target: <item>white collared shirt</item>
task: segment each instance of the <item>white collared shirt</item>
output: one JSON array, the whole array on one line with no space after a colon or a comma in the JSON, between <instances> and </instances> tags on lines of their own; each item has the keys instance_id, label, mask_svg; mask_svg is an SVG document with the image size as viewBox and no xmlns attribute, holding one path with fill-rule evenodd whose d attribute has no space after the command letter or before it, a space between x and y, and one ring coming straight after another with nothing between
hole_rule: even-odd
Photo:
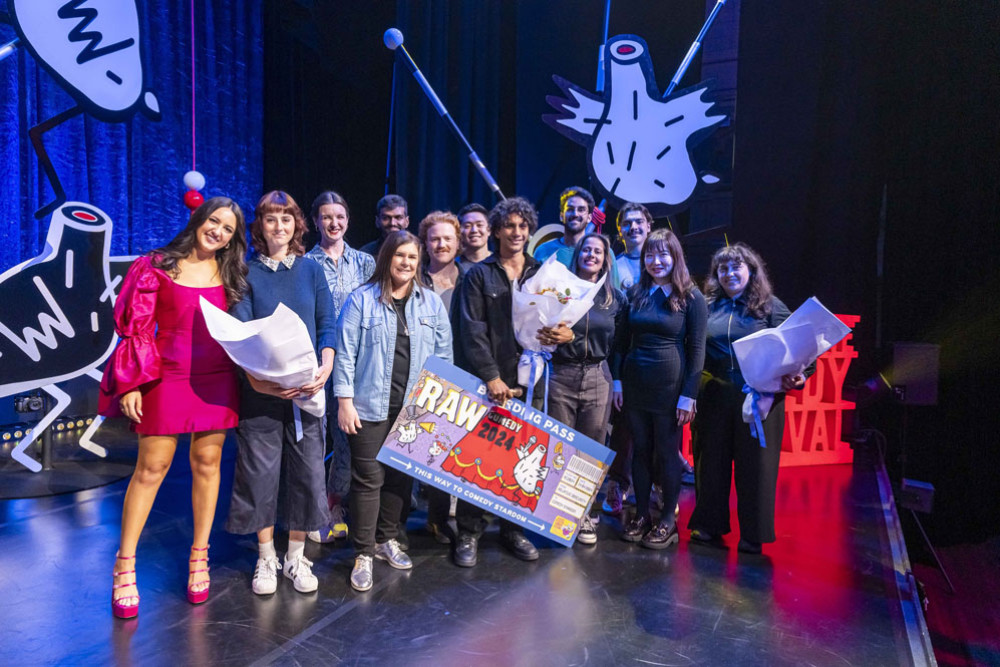
<instances>
[{"instance_id":1,"label":"white collared shirt","mask_svg":"<svg viewBox=\"0 0 1000 667\"><path fill-rule=\"evenodd\" d=\"M264 265L271 270L277 272L279 265L283 265L290 270L297 256L289 254L284 257L280 262L264 255L260 255L259 258Z\"/></svg>"}]
</instances>

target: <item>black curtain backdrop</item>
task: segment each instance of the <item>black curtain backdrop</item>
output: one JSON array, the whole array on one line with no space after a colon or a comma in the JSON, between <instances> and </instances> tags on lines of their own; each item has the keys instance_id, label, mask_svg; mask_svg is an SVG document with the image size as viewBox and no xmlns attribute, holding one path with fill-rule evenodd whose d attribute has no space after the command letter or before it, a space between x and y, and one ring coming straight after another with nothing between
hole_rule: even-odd
<instances>
[{"instance_id":1,"label":"black curtain backdrop","mask_svg":"<svg viewBox=\"0 0 1000 667\"><path fill-rule=\"evenodd\" d=\"M969 541L1000 532L999 403L994 383L998 373L997 237L1000 80L1000 4L798 2L741 3L731 217L727 238L749 242L768 260L777 292L792 308L814 294L834 312L862 315L854 340L859 353L848 383L889 368L892 341L930 342L941 345L940 405L910 409L906 476L935 484L938 497L929 525L936 541ZM604 2L438 2L397 3L272 2L266 14L265 187L285 187L305 202L322 187L340 187L354 207L352 244L373 238L372 209L383 188L392 56L380 43L383 30L398 23L421 67L508 195L521 193L537 202L543 222L555 221L558 192L568 183L586 184L585 152L541 123L554 72L583 86L593 87ZM462 152L403 67L398 68L397 147L392 187L410 200L412 223L433 207L457 208L470 198L492 202ZM702 22L709 2L614 2L611 33L634 32L649 41L659 84L665 86ZM862 413L890 439L889 465L898 472L900 408L884 402ZM698 272L723 239L722 232L684 241L691 265ZM879 278L879 230L883 193L885 206L882 274ZM695 61L685 83L699 79L700 60ZM875 295L883 293L880 319Z\"/></svg>"}]
</instances>

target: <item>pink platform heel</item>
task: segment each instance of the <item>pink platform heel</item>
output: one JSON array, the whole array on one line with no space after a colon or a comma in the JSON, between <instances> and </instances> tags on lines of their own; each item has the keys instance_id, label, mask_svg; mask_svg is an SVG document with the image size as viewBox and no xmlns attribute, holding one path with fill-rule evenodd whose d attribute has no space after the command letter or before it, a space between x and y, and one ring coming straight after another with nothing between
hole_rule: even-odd
<instances>
[{"instance_id":1,"label":"pink platform heel","mask_svg":"<svg viewBox=\"0 0 1000 667\"><path fill-rule=\"evenodd\" d=\"M192 589L192 584L189 584L187 590L187 599L192 604L201 604L208 600L210 581L204 581L193 585L198 586L204 584L204 589L197 591ZM189 575L204 572L209 572L207 553L209 547L200 548L192 546L192 551L200 552L204 552L204 558L189 559L189 564L201 563L205 563L205 567L193 570L189 570Z\"/></svg>"},{"instance_id":2,"label":"pink platform heel","mask_svg":"<svg viewBox=\"0 0 1000 667\"><path fill-rule=\"evenodd\" d=\"M112 612L115 617L122 619L128 619L136 617L138 613L139 599L138 593L128 596L123 596L117 599L114 598L114 590L136 585L134 564L135 556L123 557L116 554L116 561L133 561L133 569L116 572L113 571L113 580L118 577L129 574L133 574L133 581L128 583L113 583L112 600L111 602Z\"/></svg>"}]
</instances>

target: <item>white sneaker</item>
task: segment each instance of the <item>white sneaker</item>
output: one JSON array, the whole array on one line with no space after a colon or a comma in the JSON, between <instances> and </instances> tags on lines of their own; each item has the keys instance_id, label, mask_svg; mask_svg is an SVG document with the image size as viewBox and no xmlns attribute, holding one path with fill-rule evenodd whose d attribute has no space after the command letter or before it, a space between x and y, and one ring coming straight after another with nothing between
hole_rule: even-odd
<instances>
[{"instance_id":1,"label":"white sneaker","mask_svg":"<svg viewBox=\"0 0 1000 667\"><path fill-rule=\"evenodd\" d=\"M260 557L257 562L255 572L252 581L252 589L255 594L260 595L269 595L275 593L277 585L277 570L281 570L281 565L276 557Z\"/></svg>"},{"instance_id":2,"label":"white sneaker","mask_svg":"<svg viewBox=\"0 0 1000 667\"><path fill-rule=\"evenodd\" d=\"M287 560L287 554L284 563L284 576L292 580L295 589L301 593L308 593L316 591L318 587L318 580L313 574L311 570L313 563L303 556L300 556L292 560Z\"/></svg>"},{"instance_id":3,"label":"white sneaker","mask_svg":"<svg viewBox=\"0 0 1000 667\"><path fill-rule=\"evenodd\" d=\"M401 550L400 546L396 539L391 539L384 543L376 545L375 550L375 557L387 562L390 566L396 569L405 570L412 569L413 565L409 556Z\"/></svg>"},{"instance_id":4,"label":"white sneaker","mask_svg":"<svg viewBox=\"0 0 1000 667\"><path fill-rule=\"evenodd\" d=\"M580 530L577 535L577 542L586 545L591 545L596 544L597 540L596 531L592 519L589 515L585 515L581 524Z\"/></svg>"},{"instance_id":5,"label":"white sneaker","mask_svg":"<svg viewBox=\"0 0 1000 667\"><path fill-rule=\"evenodd\" d=\"M351 587L358 591L363 592L371 589L373 584L372 565L372 556L362 554L356 557L355 564L350 577Z\"/></svg>"}]
</instances>

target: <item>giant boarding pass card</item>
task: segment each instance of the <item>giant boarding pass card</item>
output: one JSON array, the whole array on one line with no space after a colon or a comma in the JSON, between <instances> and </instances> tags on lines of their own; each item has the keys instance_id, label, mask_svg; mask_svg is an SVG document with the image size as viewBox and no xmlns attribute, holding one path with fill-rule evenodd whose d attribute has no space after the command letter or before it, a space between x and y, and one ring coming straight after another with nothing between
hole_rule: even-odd
<instances>
[{"instance_id":1,"label":"giant boarding pass card","mask_svg":"<svg viewBox=\"0 0 1000 667\"><path fill-rule=\"evenodd\" d=\"M611 450L515 399L500 407L489 400L484 382L436 357L429 357L377 457L379 461L462 500L478 505L492 513L566 546L572 546L585 513L589 510L615 455Z\"/></svg>"}]
</instances>

